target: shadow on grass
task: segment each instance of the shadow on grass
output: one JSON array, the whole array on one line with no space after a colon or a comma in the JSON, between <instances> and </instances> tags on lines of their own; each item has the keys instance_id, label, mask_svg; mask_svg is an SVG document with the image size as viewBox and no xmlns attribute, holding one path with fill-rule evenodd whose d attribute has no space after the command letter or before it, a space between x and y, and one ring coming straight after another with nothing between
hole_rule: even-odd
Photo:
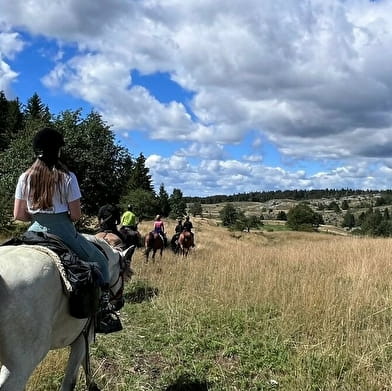
<instances>
[{"instance_id":1,"label":"shadow on grass","mask_svg":"<svg viewBox=\"0 0 392 391\"><path fill-rule=\"evenodd\" d=\"M209 387L208 383L204 381L192 380L185 376L182 376L178 378L176 382L168 386L165 390L166 391L208 391Z\"/></svg>"},{"instance_id":2,"label":"shadow on grass","mask_svg":"<svg viewBox=\"0 0 392 391\"><path fill-rule=\"evenodd\" d=\"M131 291L124 294L125 301L131 303L141 303L145 301L149 301L153 299L154 297L158 296L159 292L158 288L137 284L131 288Z\"/></svg>"}]
</instances>

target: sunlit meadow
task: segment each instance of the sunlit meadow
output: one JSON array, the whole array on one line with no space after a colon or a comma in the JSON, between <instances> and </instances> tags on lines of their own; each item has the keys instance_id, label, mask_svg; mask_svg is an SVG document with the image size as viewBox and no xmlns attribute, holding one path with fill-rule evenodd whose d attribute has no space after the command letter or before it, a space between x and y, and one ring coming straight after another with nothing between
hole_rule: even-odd
<instances>
[{"instance_id":1,"label":"sunlit meadow","mask_svg":"<svg viewBox=\"0 0 392 391\"><path fill-rule=\"evenodd\" d=\"M392 390L392 340L391 336L392 298L392 239L355 238L316 233L280 232L230 232L209 219L195 219L196 247L187 258L180 258L167 249L162 258L145 264L142 250L138 250L133 259L134 279L127 284L127 303L121 312L124 330L111 335L98 335L92 350L95 379L103 391L138 390L313 390ZM30 380L28 391L58 390L66 361L67 348L49 354ZM144 221L139 227L142 233L147 233L153 223ZM82 372L76 390L85 390ZM170 238L175 223L169 221L166 226Z\"/></svg>"}]
</instances>

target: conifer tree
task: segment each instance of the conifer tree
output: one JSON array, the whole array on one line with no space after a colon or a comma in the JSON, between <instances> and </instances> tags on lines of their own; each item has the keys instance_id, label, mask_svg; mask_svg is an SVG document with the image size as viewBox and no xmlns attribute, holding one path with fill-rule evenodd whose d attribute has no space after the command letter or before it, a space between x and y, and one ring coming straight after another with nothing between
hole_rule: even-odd
<instances>
[{"instance_id":1,"label":"conifer tree","mask_svg":"<svg viewBox=\"0 0 392 391\"><path fill-rule=\"evenodd\" d=\"M152 183L151 175L150 175L148 167L145 166L146 159L142 153L140 153L135 162L131 173L129 181L127 186L128 190L133 191L139 189L144 190L148 192L154 193L154 189Z\"/></svg>"},{"instance_id":2,"label":"conifer tree","mask_svg":"<svg viewBox=\"0 0 392 391\"><path fill-rule=\"evenodd\" d=\"M169 216L171 209L169 201L169 196L167 192L164 187L164 186L163 182L160 186L158 195L157 199L159 210L159 214L166 217Z\"/></svg>"},{"instance_id":3,"label":"conifer tree","mask_svg":"<svg viewBox=\"0 0 392 391\"><path fill-rule=\"evenodd\" d=\"M179 189L174 188L172 193L169 198L169 203L171 208L170 217L175 218L173 219L182 218L185 214L186 216L186 204L183 198L183 194L181 190Z\"/></svg>"}]
</instances>

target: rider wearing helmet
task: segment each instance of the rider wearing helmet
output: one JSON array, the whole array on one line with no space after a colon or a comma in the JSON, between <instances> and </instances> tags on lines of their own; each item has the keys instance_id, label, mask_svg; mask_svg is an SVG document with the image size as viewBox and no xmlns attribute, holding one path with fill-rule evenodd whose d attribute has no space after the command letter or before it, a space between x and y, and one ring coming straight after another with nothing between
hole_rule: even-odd
<instances>
[{"instance_id":1,"label":"rider wearing helmet","mask_svg":"<svg viewBox=\"0 0 392 391\"><path fill-rule=\"evenodd\" d=\"M192 222L190 220L189 216L186 216L185 221L183 225L183 230L191 233L192 237L192 247L194 247L195 246L194 241L194 233L192 232L193 226Z\"/></svg>"},{"instance_id":2,"label":"rider wearing helmet","mask_svg":"<svg viewBox=\"0 0 392 391\"><path fill-rule=\"evenodd\" d=\"M179 237L180 234L183 230L182 218L178 218L177 224L175 228L175 233L172 237L171 242L171 247L174 251L176 249L177 245L177 241Z\"/></svg>"},{"instance_id":3,"label":"rider wearing helmet","mask_svg":"<svg viewBox=\"0 0 392 391\"><path fill-rule=\"evenodd\" d=\"M77 178L60 160L61 149L65 144L62 134L53 128L47 127L40 130L33 139L33 147L36 157L35 162L19 177L15 192L14 211L14 219L33 222L27 230L35 232L43 232L58 236L78 257L87 262L93 262L98 265L102 274L101 288L102 292L101 305L96 331L106 333L117 331L122 329L120 320L112 315L109 299L109 273L107 259L97 247L76 231L74 224L81 216L81 207L80 202L81 194Z\"/></svg>"}]
</instances>

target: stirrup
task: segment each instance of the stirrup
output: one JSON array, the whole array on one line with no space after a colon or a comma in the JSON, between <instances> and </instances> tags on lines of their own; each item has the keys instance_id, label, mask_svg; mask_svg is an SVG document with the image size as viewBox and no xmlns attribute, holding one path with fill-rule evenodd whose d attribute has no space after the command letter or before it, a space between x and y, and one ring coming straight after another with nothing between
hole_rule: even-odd
<instances>
[{"instance_id":1,"label":"stirrup","mask_svg":"<svg viewBox=\"0 0 392 391\"><path fill-rule=\"evenodd\" d=\"M115 311L109 310L105 310L98 312L96 318L95 333L102 333L106 334L115 332L120 331L123 329L119 315Z\"/></svg>"}]
</instances>

